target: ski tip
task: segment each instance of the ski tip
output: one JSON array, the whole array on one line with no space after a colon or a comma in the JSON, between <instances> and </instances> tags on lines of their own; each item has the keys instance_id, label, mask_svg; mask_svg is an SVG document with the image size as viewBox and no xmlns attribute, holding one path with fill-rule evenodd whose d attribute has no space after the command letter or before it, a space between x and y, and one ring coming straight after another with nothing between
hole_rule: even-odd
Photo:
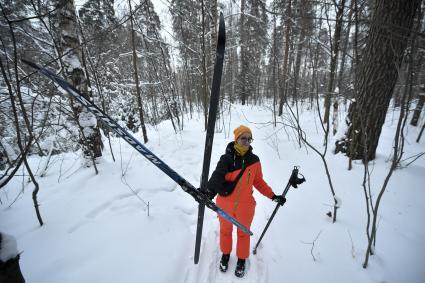
<instances>
[{"instance_id":1,"label":"ski tip","mask_svg":"<svg viewBox=\"0 0 425 283\"><path fill-rule=\"evenodd\" d=\"M21 61L27 65L28 65L33 68L38 70L39 69L38 65L35 64L35 63L25 59L21 59Z\"/></svg>"},{"instance_id":2,"label":"ski tip","mask_svg":"<svg viewBox=\"0 0 425 283\"><path fill-rule=\"evenodd\" d=\"M219 24L218 37L218 45L220 46L224 46L225 44L225 25L224 16L222 12L220 12Z\"/></svg>"},{"instance_id":3,"label":"ski tip","mask_svg":"<svg viewBox=\"0 0 425 283\"><path fill-rule=\"evenodd\" d=\"M242 225L243 224L237 223L240 225L237 225L239 229L240 229L246 234L250 236L253 236L254 234L251 230Z\"/></svg>"},{"instance_id":4,"label":"ski tip","mask_svg":"<svg viewBox=\"0 0 425 283\"><path fill-rule=\"evenodd\" d=\"M223 12L220 12L219 21L220 21L220 25L223 23L224 26L224 17Z\"/></svg>"}]
</instances>

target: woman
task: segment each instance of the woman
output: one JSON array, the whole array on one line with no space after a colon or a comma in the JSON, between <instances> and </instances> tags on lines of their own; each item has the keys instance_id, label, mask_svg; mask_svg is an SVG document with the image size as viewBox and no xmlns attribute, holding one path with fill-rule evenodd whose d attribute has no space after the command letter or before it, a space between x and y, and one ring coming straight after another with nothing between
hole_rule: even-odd
<instances>
[{"instance_id":1,"label":"woman","mask_svg":"<svg viewBox=\"0 0 425 283\"><path fill-rule=\"evenodd\" d=\"M253 140L251 130L247 127L242 125L234 129L234 141L228 144L225 154L221 156L216 168L211 177L208 183L208 188L211 199L218 193L216 204L236 219L247 228L250 228L254 215L256 202L253 197L253 186L263 195L282 205L286 202L285 197L275 194L267 183L263 179L260 160L252 151L251 144ZM223 254L220 263L220 271L227 272L230 255L232 248L232 224L219 216L220 228L220 248ZM249 257L250 249L250 237L238 228L237 237L236 254L238 258L235 274L238 277L243 277L245 273L245 261Z\"/></svg>"}]
</instances>

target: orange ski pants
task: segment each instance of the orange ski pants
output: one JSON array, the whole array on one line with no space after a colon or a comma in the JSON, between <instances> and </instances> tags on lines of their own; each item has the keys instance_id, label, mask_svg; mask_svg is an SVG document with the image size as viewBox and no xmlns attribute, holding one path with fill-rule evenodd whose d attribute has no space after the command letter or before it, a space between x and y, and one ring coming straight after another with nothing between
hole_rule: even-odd
<instances>
[{"instance_id":1,"label":"orange ski pants","mask_svg":"<svg viewBox=\"0 0 425 283\"><path fill-rule=\"evenodd\" d=\"M238 203L235 208L235 203L228 201L220 201L219 206L237 220L243 225L249 229L251 225L254 215L255 211L255 203ZM220 248L223 254L230 254L232 250L232 238L233 224L219 216L220 228ZM237 227L237 236L236 253L237 257L241 259L245 259L249 257L250 251L250 235L245 234L245 233Z\"/></svg>"}]
</instances>

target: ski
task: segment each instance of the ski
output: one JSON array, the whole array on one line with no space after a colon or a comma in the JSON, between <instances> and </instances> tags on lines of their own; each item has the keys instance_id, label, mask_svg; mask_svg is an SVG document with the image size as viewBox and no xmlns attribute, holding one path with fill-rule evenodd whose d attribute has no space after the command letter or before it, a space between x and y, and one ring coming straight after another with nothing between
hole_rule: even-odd
<instances>
[{"instance_id":1,"label":"ski","mask_svg":"<svg viewBox=\"0 0 425 283\"><path fill-rule=\"evenodd\" d=\"M220 89L225 49L225 25L223 13L220 13L216 54L216 58L213 75L209 108L204 153L203 166L202 170L200 190L205 193L207 189L207 184L208 180L212 149L218 104L220 95ZM203 203L199 203L198 208L198 214L196 236L194 258L194 263L198 265L199 259L203 226L205 206Z\"/></svg>"},{"instance_id":2,"label":"ski","mask_svg":"<svg viewBox=\"0 0 425 283\"><path fill-rule=\"evenodd\" d=\"M173 170L165 163L122 127L113 119L99 108L92 102L86 98L73 86L53 72L34 63L24 59L21 61L30 66L60 86L68 95L76 100L91 112L100 120L105 123L117 134L130 144L135 149L144 156L152 163L182 187L182 189L193 197L198 203L202 203L222 217L239 228L247 234L252 235L252 232L231 216L224 211L213 202L202 192L196 188L181 176Z\"/></svg>"}]
</instances>

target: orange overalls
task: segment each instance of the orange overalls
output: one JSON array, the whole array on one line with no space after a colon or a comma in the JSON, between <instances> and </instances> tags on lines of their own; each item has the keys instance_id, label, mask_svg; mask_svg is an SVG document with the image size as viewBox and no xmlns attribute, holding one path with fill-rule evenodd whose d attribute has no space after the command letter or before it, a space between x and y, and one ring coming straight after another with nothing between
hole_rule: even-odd
<instances>
[{"instance_id":1,"label":"orange overalls","mask_svg":"<svg viewBox=\"0 0 425 283\"><path fill-rule=\"evenodd\" d=\"M244 166L247 166L231 194L225 197L218 195L216 199L217 205L236 219L247 228L250 228L254 216L256 203L253 196L253 186L262 194L271 199L274 194L272 190L263 179L261 165L259 158L250 151L243 158L236 156L229 158L229 154L236 154L233 150L233 143L230 143L227 148L226 153L220 160L216 170L213 174L208 185L210 186L211 180L215 177L227 167L228 171L224 176L225 181L234 181ZM232 235L233 225L221 217L218 217L220 222L220 249L225 254L230 254L232 249ZM249 257L250 251L250 236L244 233L242 230L238 229L237 234L236 254L238 258L245 259ZM231 163L230 165L225 163Z\"/></svg>"}]
</instances>

